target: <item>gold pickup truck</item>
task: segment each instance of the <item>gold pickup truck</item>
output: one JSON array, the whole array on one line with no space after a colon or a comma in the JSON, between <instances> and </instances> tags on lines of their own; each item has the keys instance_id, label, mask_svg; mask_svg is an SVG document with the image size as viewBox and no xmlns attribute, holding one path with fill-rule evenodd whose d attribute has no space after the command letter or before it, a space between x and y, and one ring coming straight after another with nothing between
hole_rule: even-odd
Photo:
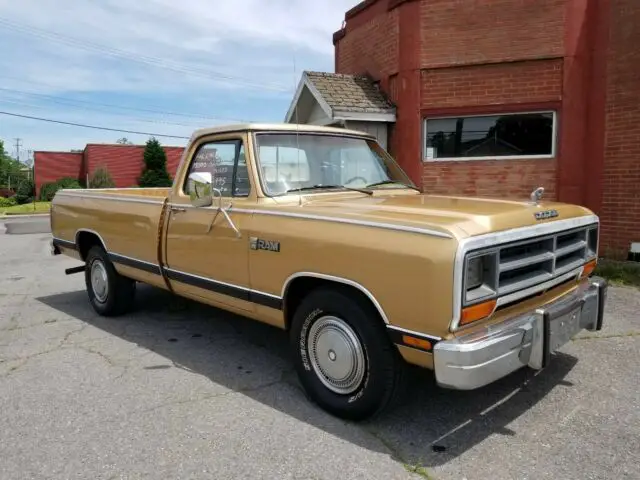
<instances>
[{"instance_id":1,"label":"gold pickup truck","mask_svg":"<svg viewBox=\"0 0 640 480\"><path fill-rule=\"evenodd\" d=\"M598 257L599 217L581 206L541 201L542 188L523 200L500 200L423 194L371 135L345 129L289 124L245 124L203 129L193 133L170 188L60 190L52 201L51 217L53 253L73 256L84 263L66 273L84 272L89 302L100 315L125 314L134 304L136 282L141 282L284 329L289 333L294 361L301 383L312 400L336 416L356 420L376 415L389 405L402 382L403 361L433 370L438 386L455 389L477 389L523 367L542 370L550 361L554 352L582 329L601 330L607 282L592 275Z\"/></svg>"}]
</instances>

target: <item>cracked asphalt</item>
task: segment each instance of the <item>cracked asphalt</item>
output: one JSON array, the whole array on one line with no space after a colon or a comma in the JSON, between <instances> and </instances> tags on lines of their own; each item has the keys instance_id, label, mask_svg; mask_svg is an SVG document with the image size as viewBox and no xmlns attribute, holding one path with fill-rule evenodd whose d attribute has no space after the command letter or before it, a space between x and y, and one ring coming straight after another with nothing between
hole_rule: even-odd
<instances>
[{"instance_id":1,"label":"cracked asphalt","mask_svg":"<svg viewBox=\"0 0 640 480\"><path fill-rule=\"evenodd\" d=\"M0 235L0 479L181 479L185 478L334 479L616 479L640 479L640 368L640 291L629 288L611 288L603 332L584 333L561 349L550 367L536 376L524 370L474 393L439 390L428 373L410 370L411 390L397 409L374 421L353 425L330 416L306 401L289 364L286 335L280 330L181 299L153 288L140 288L136 312L114 320L97 317L87 302L82 275L65 276L64 269L78 264L72 259L49 256L49 234Z\"/></svg>"}]
</instances>

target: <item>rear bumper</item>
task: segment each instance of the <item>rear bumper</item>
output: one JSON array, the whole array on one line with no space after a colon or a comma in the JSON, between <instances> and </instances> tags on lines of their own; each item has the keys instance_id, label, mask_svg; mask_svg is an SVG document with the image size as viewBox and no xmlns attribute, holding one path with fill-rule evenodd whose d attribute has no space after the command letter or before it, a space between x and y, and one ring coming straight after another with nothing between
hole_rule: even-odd
<instances>
[{"instance_id":1,"label":"rear bumper","mask_svg":"<svg viewBox=\"0 0 640 480\"><path fill-rule=\"evenodd\" d=\"M449 340L438 342L433 349L435 377L441 387L463 390L475 389L491 383L525 366L538 370L544 368L549 362L551 354L571 339L575 334L584 329L595 331L602 328L604 306L608 286L606 280L599 277L591 277L583 280L576 290L543 307L522 314L498 324L489 326L479 332Z\"/></svg>"}]
</instances>

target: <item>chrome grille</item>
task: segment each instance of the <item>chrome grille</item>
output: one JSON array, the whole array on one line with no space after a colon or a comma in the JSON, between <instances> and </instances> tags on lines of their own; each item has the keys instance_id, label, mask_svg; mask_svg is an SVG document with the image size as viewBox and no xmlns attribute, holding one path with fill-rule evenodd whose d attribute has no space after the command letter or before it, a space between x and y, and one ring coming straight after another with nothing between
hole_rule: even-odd
<instances>
[{"instance_id":1,"label":"chrome grille","mask_svg":"<svg viewBox=\"0 0 640 480\"><path fill-rule=\"evenodd\" d=\"M517 242L499 247L497 254L498 270L497 293L498 297L529 288L550 281L578 268L588 261L596 256L598 239L597 224Z\"/></svg>"}]
</instances>

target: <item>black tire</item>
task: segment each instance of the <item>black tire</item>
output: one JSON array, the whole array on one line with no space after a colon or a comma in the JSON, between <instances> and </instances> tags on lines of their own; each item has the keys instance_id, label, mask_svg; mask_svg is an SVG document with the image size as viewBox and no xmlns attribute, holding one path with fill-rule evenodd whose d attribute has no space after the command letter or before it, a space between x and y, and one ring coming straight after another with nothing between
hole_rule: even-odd
<instances>
[{"instance_id":1,"label":"black tire","mask_svg":"<svg viewBox=\"0 0 640 480\"><path fill-rule=\"evenodd\" d=\"M392 405L401 391L404 369L404 362L388 336L383 321L367 299L342 288L322 287L309 293L294 313L290 333L290 339L296 370L303 387L312 401L331 414L344 419L359 421L374 417ZM353 333L362 346L364 362L364 375L340 376L354 380L349 382L351 391L335 392L336 382L329 388L325 382L331 382L326 375L322 381L321 369L314 365L314 357L317 365L322 361L331 369L340 354L345 359L344 352L355 352L338 348L339 355L332 350L333 346L341 343L324 343L331 329L342 329L345 323L351 329L348 338L353 339ZM309 338L310 334L319 339L316 343L319 347L314 349ZM342 320L327 328L327 323L334 322L329 316ZM324 333L319 334L313 331L322 328ZM327 354L312 354L313 350ZM349 368L349 373L359 369ZM350 366L359 362L347 362Z\"/></svg>"},{"instance_id":2,"label":"black tire","mask_svg":"<svg viewBox=\"0 0 640 480\"><path fill-rule=\"evenodd\" d=\"M95 245L89 251L86 258L85 275L85 279L86 287L90 303L96 312L103 316L116 316L121 315L131 310L134 304L136 285L135 281L122 276L116 271L105 250L101 246ZM106 277L106 291L96 291L92 279L92 271L95 267L99 273L103 273Z\"/></svg>"}]
</instances>

